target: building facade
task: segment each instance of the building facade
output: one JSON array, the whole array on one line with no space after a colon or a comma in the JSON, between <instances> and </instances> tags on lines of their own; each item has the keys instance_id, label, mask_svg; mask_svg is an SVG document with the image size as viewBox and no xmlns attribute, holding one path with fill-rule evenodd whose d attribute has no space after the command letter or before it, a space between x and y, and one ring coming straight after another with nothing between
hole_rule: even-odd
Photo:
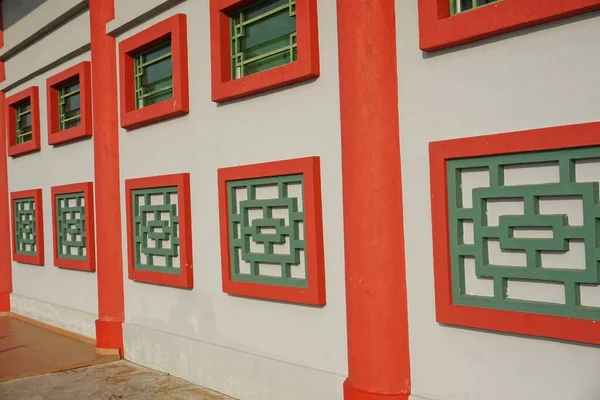
<instances>
[{"instance_id":1,"label":"building facade","mask_svg":"<svg viewBox=\"0 0 600 400\"><path fill-rule=\"evenodd\" d=\"M12 313L94 340L99 352L119 352L124 358L243 400L468 400L595 399L600 397L594 374L600 367L600 237L600 74L600 0L543 1L492 0L27 0L3 0L0 57L0 140L7 140L0 162L0 298L0 312Z\"/></svg>"}]
</instances>

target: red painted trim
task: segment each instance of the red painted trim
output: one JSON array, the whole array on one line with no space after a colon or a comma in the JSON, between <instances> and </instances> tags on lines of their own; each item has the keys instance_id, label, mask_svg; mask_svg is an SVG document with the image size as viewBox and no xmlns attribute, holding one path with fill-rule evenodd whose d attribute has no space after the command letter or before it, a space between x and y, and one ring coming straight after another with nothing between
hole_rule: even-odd
<instances>
[{"instance_id":1,"label":"red painted trim","mask_svg":"<svg viewBox=\"0 0 600 400\"><path fill-rule=\"evenodd\" d=\"M42 188L15 192L10 193L12 215L12 241L13 261L26 264L44 266L44 244L43 217ZM37 251L35 256L23 255L17 254L16 250L16 228L15 230L16 219L15 200L22 199L25 198L33 198L35 203L35 212L34 210L36 229L36 243L35 243Z\"/></svg>"},{"instance_id":2,"label":"red painted trim","mask_svg":"<svg viewBox=\"0 0 600 400\"><path fill-rule=\"evenodd\" d=\"M39 90L37 86L33 86L9 97L6 99L7 131L8 156L15 157L41 150L40 133L39 106ZM32 129L32 140L28 142L20 144L16 144L15 123L16 125L15 107L18 103L30 98L31 107Z\"/></svg>"},{"instance_id":3,"label":"red painted trim","mask_svg":"<svg viewBox=\"0 0 600 400\"><path fill-rule=\"evenodd\" d=\"M449 237L446 164L449 159L560 149L600 145L600 122L546 128L516 132L432 142L430 146L430 169L434 259L436 303L436 315L439 323L496 331L587 343L600 344L600 328L596 321L472 307L452 304Z\"/></svg>"},{"instance_id":4,"label":"red painted trim","mask_svg":"<svg viewBox=\"0 0 600 400\"><path fill-rule=\"evenodd\" d=\"M250 0L210 0L211 66L212 101L221 102L248 96L316 78L320 75L317 5L316 0L296 0L296 17L298 60L289 64L238 79L231 80L231 72L230 21L228 16L231 12L248 4Z\"/></svg>"},{"instance_id":5,"label":"red painted trim","mask_svg":"<svg viewBox=\"0 0 600 400\"><path fill-rule=\"evenodd\" d=\"M127 230L128 244L128 273L129 279L140 282L183 288L193 288L193 265L191 219L190 180L189 172L178 174L132 179L125 180ZM178 209L180 245L179 249L180 257L180 275L176 275L157 272L135 270L134 265L135 261L134 254L133 212L132 205L132 191L137 189L160 188L161 187L178 186Z\"/></svg>"},{"instance_id":6,"label":"red painted trim","mask_svg":"<svg viewBox=\"0 0 600 400\"><path fill-rule=\"evenodd\" d=\"M222 282L224 292L234 295L302 304L322 306L326 304L326 290L323 243L320 168L319 156L295 159L218 169L219 212L221 245ZM278 176L302 173L304 181L304 196L303 203L305 218L306 263L308 283L308 288L285 287L265 284L234 281L231 277L231 264L230 253L227 182L246 179Z\"/></svg>"},{"instance_id":7,"label":"red painted trim","mask_svg":"<svg viewBox=\"0 0 600 400\"><path fill-rule=\"evenodd\" d=\"M338 43L340 92L346 291L349 378L344 386L345 400L383 399L388 400L408 400L411 388L404 241L404 233L399 130L395 0L337 0Z\"/></svg>"},{"instance_id":8,"label":"red painted trim","mask_svg":"<svg viewBox=\"0 0 600 400\"><path fill-rule=\"evenodd\" d=\"M0 312L10 312L10 294L12 291L12 276L11 247L8 245L11 241L11 224L8 183L7 156L6 152L0 152L0 241L5 245L0 247ZM5 94L0 91L0 143L5 143L6 138L5 105ZM2 32L0 29L0 38L2 38Z\"/></svg>"},{"instance_id":9,"label":"red painted trim","mask_svg":"<svg viewBox=\"0 0 600 400\"><path fill-rule=\"evenodd\" d=\"M187 18L185 14L177 14L119 43L120 71L120 101L121 126L125 129L134 129L146 125L169 119L189 113L188 51L187 44ZM135 109L134 55L139 53L164 41L171 38L173 85L173 98L139 109Z\"/></svg>"},{"instance_id":10,"label":"red painted trim","mask_svg":"<svg viewBox=\"0 0 600 400\"><path fill-rule=\"evenodd\" d=\"M95 272L95 239L94 216L93 183L89 182L86 183L79 183L60 186L55 186L51 188L52 207L53 235L54 265L61 268L92 272ZM82 191L84 195L86 248L87 257L84 261L60 258L58 255L58 238L57 215L57 207L56 196L62 194L77 193L81 193Z\"/></svg>"},{"instance_id":11,"label":"red painted trim","mask_svg":"<svg viewBox=\"0 0 600 400\"><path fill-rule=\"evenodd\" d=\"M425 51L434 51L472 42L556 20L562 19L589 12L600 10L600 0L570 0L566 1L532 0L525 1L519 0L504 0L456 15L450 17L450 0L418 0L419 12L420 48Z\"/></svg>"},{"instance_id":12,"label":"red painted trim","mask_svg":"<svg viewBox=\"0 0 600 400\"><path fill-rule=\"evenodd\" d=\"M47 100L48 138L48 144L55 145L81 139L92 136L92 103L90 62L84 61L66 70L51 77L46 80ZM80 83L80 91L81 123L77 126L60 132L59 119L59 89L71 80L78 78Z\"/></svg>"},{"instance_id":13,"label":"red painted trim","mask_svg":"<svg viewBox=\"0 0 600 400\"><path fill-rule=\"evenodd\" d=\"M124 321L124 304L121 212L118 110L117 102L116 39L106 34L106 23L114 18L114 0L90 0L91 54L92 71L94 78L92 82L94 137L94 173L96 224L96 252L99 319L96 323L97 348L118 349L123 354L122 322ZM102 329L108 325L112 329Z\"/></svg>"}]
</instances>

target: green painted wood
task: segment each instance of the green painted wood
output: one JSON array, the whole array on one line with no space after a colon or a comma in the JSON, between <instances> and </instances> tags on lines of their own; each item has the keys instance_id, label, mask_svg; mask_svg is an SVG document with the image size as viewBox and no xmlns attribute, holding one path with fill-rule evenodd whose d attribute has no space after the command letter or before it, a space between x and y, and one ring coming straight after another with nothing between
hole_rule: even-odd
<instances>
[{"instance_id":1,"label":"green painted wood","mask_svg":"<svg viewBox=\"0 0 600 400\"><path fill-rule=\"evenodd\" d=\"M14 199L15 218L15 222L16 254L23 255L33 256L37 255L36 236L35 198L33 198Z\"/></svg>"},{"instance_id":2,"label":"green painted wood","mask_svg":"<svg viewBox=\"0 0 600 400\"><path fill-rule=\"evenodd\" d=\"M450 7L451 15L453 15L464 12L469 11L482 6L500 1L502 0L450 0Z\"/></svg>"},{"instance_id":3,"label":"green painted wood","mask_svg":"<svg viewBox=\"0 0 600 400\"><path fill-rule=\"evenodd\" d=\"M81 121L80 96L80 85L78 77L77 79L59 88L59 130L62 131L80 125Z\"/></svg>"},{"instance_id":4,"label":"green painted wood","mask_svg":"<svg viewBox=\"0 0 600 400\"><path fill-rule=\"evenodd\" d=\"M84 192L61 194L56 196L57 239L58 254L58 258L73 260L87 260L86 245L86 230Z\"/></svg>"},{"instance_id":5,"label":"green painted wood","mask_svg":"<svg viewBox=\"0 0 600 400\"><path fill-rule=\"evenodd\" d=\"M28 142L33 139L32 134L32 125L31 104L29 100L28 100L15 106L15 134L16 144L20 144Z\"/></svg>"},{"instance_id":6,"label":"green painted wood","mask_svg":"<svg viewBox=\"0 0 600 400\"><path fill-rule=\"evenodd\" d=\"M135 82L136 109L146 107L171 98L173 97L173 81L172 62L171 41L169 40L139 54L134 57L134 66L135 70L134 74Z\"/></svg>"}]
</instances>

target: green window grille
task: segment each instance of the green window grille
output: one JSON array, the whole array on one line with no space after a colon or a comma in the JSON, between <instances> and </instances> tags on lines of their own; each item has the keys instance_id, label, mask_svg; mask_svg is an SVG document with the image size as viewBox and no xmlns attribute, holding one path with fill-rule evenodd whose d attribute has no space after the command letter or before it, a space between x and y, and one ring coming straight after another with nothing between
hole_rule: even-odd
<instances>
[{"instance_id":1,"label":"green window grille","mask_svg":"<svg viewBox=\"0 0 600 400\"><path fill-rule=\"evenodd\" d=\"M287 64L297 60L296 19L295 0L262 0L254 2L250 5L230 15L231 27L231 43L232 79L236 79Z\"/></svg>"},{"instance_id":2,"label":"green window grille","mask_svg":"<svg viewBox=\"0 0 600 400\"><path fill-rule=\"evenodd\" d=\"M138 189L132 191L132 213L134 232L134 269L180 275L180 241L178 204L178 187L169 187Z\"/></svg>"},{"instance_id":3,"label":"green window grille","mask_svg":"<svg viewBox=\"0 0 600 400\"><path fill-rule=\"evenodd\" d=\"M451 13L452 15L471 10L482 6L500 1L501 0L451 0Z\"/></svg>"},{"instance_id":4,"label":"green window grille","mask_svg":"<svg viewBox=\"0 0 600 400\"><path fill-rule=\"evenodd\" d=\"M59 128L61 131L69 129L80 125L81 121L80 94L80 84L78 79L58 88L59 98Z\"/></svg>"},{"instance_id":5,"label":"green window grille","mask_svg":"<svg viewBox=\"0 0 600 400\"><path fill-rule=\"evenodd\" d=\"M32 198L14 199L15 219L15 230L16 254L23 255L33 256L37 255L36 240L35 200Z\"/></svg>"},{"instance_id":6,"label":"green window grille","mask_svg":"<svg viewBox=\"0 0 600 400\"><path fill-rule=\"evenodd\" d=\"M228 215L229 221L231 266L232 280L245 282L304 288L308 286L306 267L305 218L303 206L303 177L302 174L232 181L228 182Z\"/></svg>"},{"instance_id":7,"label":"green window grille","mask_svg":"<svg viewBox=\"0 0 600 400\"><path fill-rule=\"evenodd\" d=\"M583 302L585 290L600 288L600 206L598 174L588 173L590 166L600 165L600 147L450 160L447 164L448 178L448 202L453 304L585 319L600 320L600 308ZM555 168L556 178L551 181L506 183L507 168L545 167ZM557 290L565 300L535 300L529 297L512 296L511 284L535 286L538 291ZM474 273L479 283L486 282L486 293L468 290L467 266ZM464 179L468 173L482 174L486 177L484 187L473 187ZM580 266L563 257L577 248L581 252ZM569 210L576 210L582 215L577 217ZM559 261L548 262L550 256ZM500 204L502 213L495 211Z\"/></svg>"},{"instance_id":8,"label":"green window grille","mask_svg":"<svg viewBox=\"0 0 600 400\"><path fill-rule=\"evenodd\" d=\"M134 68L136 109L140 109L174 97L173 96L173 78L172 65L171 40L138 54L134 58Z\"/></svg>"},{"instance_id":9,"label":"green window grille","mask_svg":"<svg viewBox=\"0 0 600 400\"><path fill-rule=\"evenodd\" d=\"M58 253L58 258L73 260L86 260L87 256L86 249L86 235L85 230L86 229L84 192L77 193L61 194L56 196L57 239Z\"/></svg>"},{"instance_id":10,"label":"green window grille","mask_svg":"<svg viewBox=\"0 0 600 400\"><path fill-rule=\"evenodd\" d=\"M14 106L15 114L15 134L16 144L20 144L28 142L32 140L32 125L31 104L30 99L26 101L21 103Z\"/></svg>"}]
</instances>

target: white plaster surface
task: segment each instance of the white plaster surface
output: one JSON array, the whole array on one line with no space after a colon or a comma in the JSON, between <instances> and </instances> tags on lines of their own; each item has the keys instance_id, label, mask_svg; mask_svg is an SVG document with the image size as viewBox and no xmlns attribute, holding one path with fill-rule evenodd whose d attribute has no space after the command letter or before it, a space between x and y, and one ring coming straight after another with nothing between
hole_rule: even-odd
<instances>
[{"instance_id":1,"label":"white plaster surface","mask_svg":"<svg viewBox=\"0 0 600 400\"><path fill-rule=\"evenodd\" d=\"M187 0L117 0L115 3L115 18L107 23L107 33L112 35L116 32L120 31L124 26L150 15L159 10L170 7ZM207 9L208 7L208 1L204 0L191 0L197 2L197 4L204 4Z\"/></svg>"},{"instance_id":2,"label":"white plaster surface","mask_svg":"<svg viewBox=\"0 0 600 400\"><path fill-rule=\"evenodd\" d=\"M183 172L191 172L191 191L194 275L194 287L191 291L129 281L125 270L126 357L134 362L184 377L192 382L241 398L265 400L299 399L341 400L341 384L347 372L340 145L337 39L335 1L323 0L318 1L321 69L321 77L314 81L218 106L210 100L210 62L208 2L194 0L185 2L118 37L120 41L176 13L187 13L190 84L190 115L130 131L121 130L121 175L123 179ZM321 164L327 303L323 309L229 296L222 292L217 186L217 168L315 155L321 157ZM126 220L123 193L122 202L124 233ZM118 8L126 7L127 1L121 0Z\"/></svg>"},{"instance_id":3,"label":"white plaster surface","mask_svg":"<svg viewBox=\"0 0 600 400\"><path fill-rule=\"evenodd\" d=\"M448 51L425 55L418 49L418 20L417 1L396 0L399 76L401 149L403 170L405 230L408 289L411 367L413 400L590 400L600 398L597 372L600 368L600 348L444 326L435 322L428 150L430 141L599 120L600 82L597 66L600 56L600 16L594 14L532 29Z\"/></svg>"}]
</instances>

